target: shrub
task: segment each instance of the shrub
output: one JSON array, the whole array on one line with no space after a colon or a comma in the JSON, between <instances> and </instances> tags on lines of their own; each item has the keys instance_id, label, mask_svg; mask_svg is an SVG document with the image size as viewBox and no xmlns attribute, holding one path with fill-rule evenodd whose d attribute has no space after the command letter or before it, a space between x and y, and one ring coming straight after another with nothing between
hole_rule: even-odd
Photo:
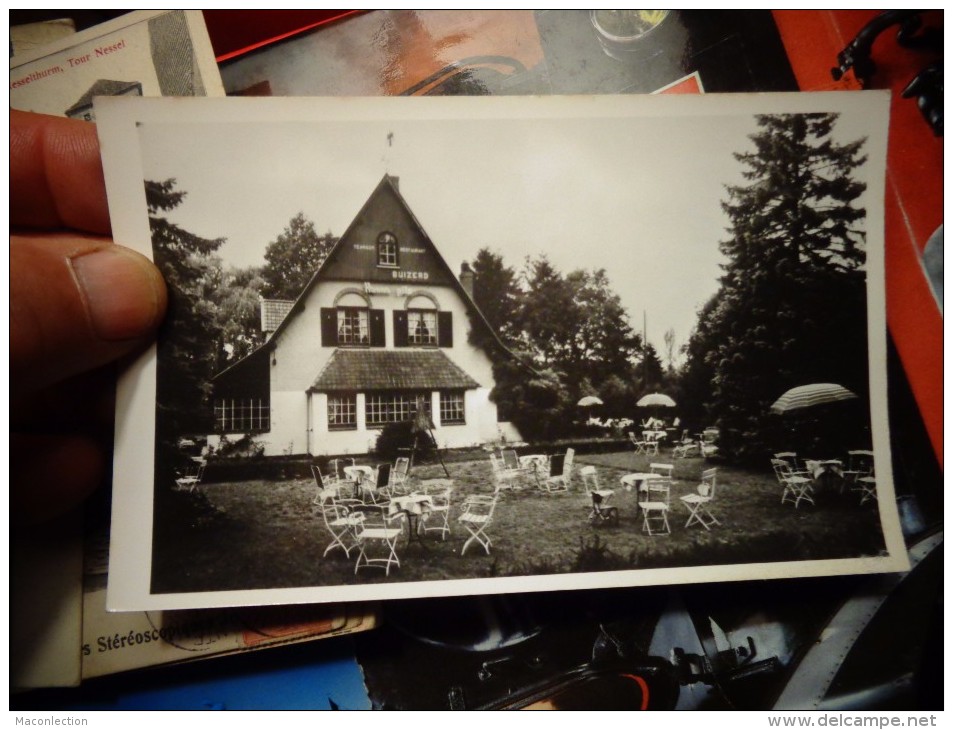
<instances>
[{"instance_id":1,"label":"shrub","mask_svg":"<svg viewBox=\"0 0 953 730\"><path fill-rule=\"evenodd\" d=\"M375 442L375 453L378 458L384 461L392 462L399 456L410 454L416 436L415 460L425 461L434 455L436 447L430 433L423 431L414 432L412 421L386 424Z\"/></svg>"},{"instance_id":2,"label":"shrub","mask_svg":"<svg viewBox=\"0 0 953 730\"><path fill-rule=\"evenodd\" d=\"M214 451L212 456L222 459L257 459L263 457L264 453L264 445L256 441L251 434L245 434L235 441L230 441L227 437L223 436L219 445Z\"/></svg>"}]
</instances>

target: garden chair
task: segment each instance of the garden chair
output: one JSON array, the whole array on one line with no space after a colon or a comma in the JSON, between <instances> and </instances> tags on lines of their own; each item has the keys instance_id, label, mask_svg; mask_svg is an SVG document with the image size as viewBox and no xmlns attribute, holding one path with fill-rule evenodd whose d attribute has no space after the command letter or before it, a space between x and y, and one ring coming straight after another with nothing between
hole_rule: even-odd
<instances>
[{"instance_id":1,"label":"garden chair","mask_svg":"<svg viewBox=\"0 0 953 730\"><path fill-rule=\"evenodd\" d=\"M391 516L386 513L386 507L382 505L364 506L363 518L355 529L354 535L359 551L355 566L355 575L361 568L368 567L383 568L387 576L392 565L401 567L397 553L397 543L402 534L407 515L403 512L397 512Z\"/></svg>"},{"instance_id":2,"label":"garden chair","mask_svg":"<svg viewBox=\"0 0 953 730\"><path fill-rule=\"evenodd\" d=\"M520 486L520 481L524 475L523 469L508 469L504 464L502 457L492 453L489 456L491 463L492 472L494 484L494 493L498 493L504 489L518 489Z\"/></svg>"},{"instance_id":3,"label":"garden chair","mask_svg":"<svg viewBox=\"0 0 953 730\"><path fill-rule=\"evenodd\" d=\"M796 472L799 471L797 463L797 457L796 452L785 451L783 452L774 453L773 458L782 460L788 463L792 471Z\"/></svg>"},{"instance_id":4,"label":"garden chair","mask_svg":"<svg viewBox=\"0 0 953 730\"><path fill-rule=\"evenodd\" d=\"M642 454L646 453L646 443L644 439L638 439L634 433L630 431L628 434L629 439L633 446L635 454Z\"/></svg>"},{"instance_id":5,"label":"garden chair","mask_svg":"<svg viewBox=\"0 0 953 730\"><path fill-rule=\"evenodd\" d=\"M362 480L358 487L359 494L362 500L366 504L376 504L384 500L389 500L393 495L391 491L391 474L392 468L390 464L385 463L378 465L374 477L370 480L366 479Z\"/></svg>"},{"instance_id":6,"label":"garden chair","mask_svg":"<svg viewBox=\"0 0 953 730\"><path fill-rule=\"evenodd\" d=\"M873 458L873 452L868 450L851 450L847 452L847 468L841 472L845 484L849 485L850 491L860 492L862 496L866 490L860 480L872 476L874 463Z\"/></svg>"},{"instance_id":7,"label":"garden chair","mask_svg":"<svg viewBox=\"0 0 953 730\"><path fill-rule=\"evenodd\" d=\"M588 517L590 523L596 524L613 519L618 522L618 512L616 508L608 505L609 501L614 494L614 490L600 488L596 468L590 464L580 468L579 475L586 493L589 498L591 507Z\"/></svg>"},{"instance_id":8,"label":"garden chair","mask_svg":"<svg viewBox=\"0 0 953 730\"><path fill-rule=\"evenodd\" d=\"M717 428L706 428L703 432L699 441L699 449L702 457L707 458L711 456L715 456L719 453L719 448L716 441L720 433Z\"/></svg>"},{"instance_id":9,"label":"garden chair","mask_svg":"<svg viewBox=\"0 0 953 730\"><path fill-rule=\"evenodd\" d=\"M654 431L643 431L642 435L643 437L643 453L650 455L658 455L659 451L660 436L658 436Z\"/></svg>"},{"instance_id":10,"label":"garden chair","mask_svg":"<svg viewBox=\"0 0 953 730\"><path fill-rule=\"evenodd\" d=\"M206 460L202 459L198 459L194 462L194 466L190 467L183 475L175 479L175 483L179 489L187 489L191 494L201 483L203 478L206 465Z\"/></svg>"},{"instance_id":11,"label":"garden chair","mask_svg":"<svg viewBox=\"0 0 953 730\"><path fill-rule=\"evenodd\" d=\"M680 440L673 448L672 458L685 458L700 453L698 443L690 437L687 430L684 430Z\"/></svg>"},{"instance_id":12,"label":"garden chair","mask_svg":"<svg viewBox=\"0 0 953 730\"><path fill-rule=\"evenodd\" d=\"M613 506L606 506L604 498L598 493L594 492L590 494L591 502L591 509L589 517L589 522L594 525L607 524L618 525L619 519L618 509Z\"/></svg>"},{"instance_id":13,"label":"garden chair","mask_svg":"<svg viewBox=\"0 0 953 730\"><path fill-rule=\"evenodd\" d=\"M867 450L851 450L847 452L848 458L848 470L864 475L872 475L874 468L874 455L873 451Z\"/></svg>"},{"instance_id":14,"label":"garden chair","mask_svg":"<svg viewBox=\"0 0 953 730\"><path fill-rule=\"evenodd\" d=\"M328 473L325 480L330 484L349 481L344 471L345 467L354 466L356 462L354 458L344 457L332 459L328 462Z\"/></svg>"},{"instance_id":15,"label":"garden chair","mask_svg":"<svg viewBox=\"0 0 953 730\"><path fill-rule=\"evenodd\" d=\"M778 480L783 489L781 500L782 504L792 501L797 509L801 501L806 501L814 504L812 493L812 480L808 477L792 473L788 463L780 459L772 459L771 462Z\"/></svg>"},{"instance_id":16,"label":"garden chair","mask_svg":"<svg viewBox=\"0 0 953 730\"><path fill-rule=\"evenodd\" d=\"M856 481L856 491L860 492L861 497L860 504L862 505L870 500L877 501L876 480L875 475L871 474L859 477Z\"/></svg>"},{"instance_id":17,"label":"garden chair","mask_svg":"<svg viewBox=\"0 0 953 730\"><path fill-rule=\"evenodd\" d=\"M451 531L449 520L451 500L453 488L449 486L427 493L433 498L429 509L422 517L422 528L424 532L437 531L441 532L441 539L444 540Z\"/></svg>"},{"instance_id":18,"label":"garden chair","mask_svg":"<svg viewBox=\"0 0 953 730\"><path fill-rule=\"evenodd\" d=\"M321 490L315 499L315 503L319 506L325 526L331 536L331 541L324 550L323 557L336 548L340 548L345 551L345 556L349 557L350 551L357 546L355 532L357 528L364 520L364 513L350 510L347 506L338 502L336 488L328 487Z\"/></svg>"},{"instance_id":19,"label":"garden chair","mask_svg":"<svg viewBox=\"0 0 953 730\"><path fill-rule=\"evenodd\" d=\"M639 504L643 517L643 531L650 535L663 534L669 534L671 531L668 520L668 515L670 504L670 484L669 480L662 478L646 480L644 490L641 494Z\"/></svg>"},{"instance_id":20,"label":"garden chair","mask_svg":"<svg viewBox=\"0 0 953 730\"><path fill-rule=\"evenodd\" d=\"M708 531L713 524L720 524L716 517L710 512L710 506L714 499L717 479L717 467L703 471L701 482L697 487L695 492L681 497L681 500L691 512L685 525L686 528L696 523L701 525Z\"/></svg>"},{"instance_id":21,"label":"garden chair","mask_svg":"<svg viewBox=\"0 0 953 730\"><path fill-rule=\"evenodd\" d=\"M407 494L409 490L408 485L410 462L409 457L398 457L395 462L394 466L390 473L388 486L391 496L397 496Z\"/></svg>"},{"instance_id":22,"label":"garden chair","mask_svg":"<svg viewBox=\"0 0 953 730\"><path fill-rule=\"evenodd\" d=\"M656 463L650 463L648 471L661 477L672 480L673 476L674 464Z\"/></svg>"},{"instance_id":23,"label":"garden chair","mask_svg":"<svg viewBox=\"0 0 953 730\"><path fill-rule=\"evenodd\" d=\"M574 459L574 448L568 448L565 455L559 454L555 455L551 458L550 465L550 475L540 484L540 488L549 493L568 491L571 483L572 468Z\"/></svg>"},{"instance_id":24,"label":"garden chair","mask_svg":"<svg viewBox=\"0 0 953 730\"><path fill-rule=\"evenodd\" d=\"M774 454L774 458L788 463L788 473L795 476L805 477L814 480L811 472L805 464L805 468L799 468L797 460L796 452L791 452L779 452Z\"/></svg>"},{"instance_id":25,"label":"garden chair","mask_svg":"<svg viewBox=\"0 0 953 730\"><path fill-rule=\"evenodd\" d=\"M515 449L501 449L500 454L504 468L518 471L522 469L517 453Z\"/></svg>"},{"instance_id":26,"label":"garden chair","mask_svg":"<svg viewBox=\"0 0 953 730\"><path fill-rule=\"evenodd\" d=\"M350 508L356 504L361 504L361 500L343 496L353 488L353 483L347 480L339 481L334 481L326 479L317 465L311 465L310 467L315 485L316 491L315 497L312 501L313 504L320 504L322 500L322 496L325 490L333 490L337 502Z\"/></svg>"},{"instance_id":27,"label":"garden chair","mask_svg":"<svg viewBox=\"0 0 953 730\"><path fill-rule=\"evenodd\" d=\"M494 494L493 496L479 495L472 495L467 497L463 504L463 511L458 520L471 535L465 542L461 551L461 556L465 554L466 549L475 541L481 545L489 556L492 539L485 532L492 522L493 516L499 495Z\"/></svg>"}]
</instances>

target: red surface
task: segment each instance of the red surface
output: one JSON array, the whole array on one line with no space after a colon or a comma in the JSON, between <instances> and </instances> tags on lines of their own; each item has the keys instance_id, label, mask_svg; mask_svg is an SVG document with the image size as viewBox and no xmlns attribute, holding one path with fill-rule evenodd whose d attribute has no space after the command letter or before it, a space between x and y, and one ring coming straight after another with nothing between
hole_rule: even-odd
<instances>
[{"instance_id":1,"label":"red surface","mask_svg":"<svg viewBox=\"0 0 953 730\"><path fill-rule=\"evenodd\" d=\"M204 10L203 14L217 62L222 62L267 45L362 11L351 10Z\"/></svg>"},{"instance_id":2,"label":"red surface","mask_svg":"<svg viewBox=\"0 0 953 730\"><path fill-rule=\"evenodd\" d=\"M943 195L942 138L934 137L913 99L903 99L899 94L918 72L936 59L927 54L901 48L895 41L895 28L885 31L873 45L872 57L878 68L867 87L892 90L885 214L887 320L941 468L943 463L943 343L942 318L923 273L919 256L931 234L943 223ZM801 91L860 87L851 74L835 84L830 73L838 54L878 11L773 11ZM925 23L942 26L942 11L924 14Z\"/></svg>"}]
</instances>

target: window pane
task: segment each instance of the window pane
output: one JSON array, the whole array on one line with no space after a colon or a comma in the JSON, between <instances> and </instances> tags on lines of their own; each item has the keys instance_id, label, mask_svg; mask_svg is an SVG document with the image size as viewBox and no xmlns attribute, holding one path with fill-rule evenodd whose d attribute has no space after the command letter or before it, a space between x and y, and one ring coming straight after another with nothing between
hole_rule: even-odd
<instances>
[{"instance_id":1,"label":"window pane","mask_svg":"<svg viewBox=\"0 0 953 730\"><path fill-rule=\"evenodd\" d=\"M403 422L409 420L415 415L418 399L420 399L425 410L429 413L431 406L430 393L411 393L371 393L366 396L365 404L366 421L368 426L379 426L389 423Z\"/></svg>"},{"instance_id":2,"label":"window pane","mask_svg":"<svg viewBox=\"0 0 953 730\"><path fill-rule=\"evenodd\" d=\"M331 430L356 428L357 423L356 416L356 395L333 395L328 397L328 425Z\"/></svg>"},{"instance_id":3,"label":"window pane","mask_svg":"<svg viewBox=\"0 0 953 730\"><path fill-rule=\"evenodd\" d=\"M418 345L433 345L437 343L437 315L435 311L417 310L410 310L408 313L408 343Z\"/></svg>"},{"instance_id":4,"label":"window pane","mask_svg":"<svg viewBox=\"0 0 953 730\"><path fill-rule=\"evenodd\" d=\"M270 405L262 399L220 399L213 404L216 429L222 432L261 432L270 430Z\"/></svg>"},{"instance_id":5,"label":"window pane","mask_svg":"<svg viewBox=\"0 0 953 730\"><path fill-rule=\"evenodd\" d=\"M464 393L460 392L441 392L440 397L440 419L442 425L453 424L465 424Z\"/></svg>"},{"instance_id":6,"label":"window pane","mask_svg":"<svg viewBox=\"0 0 953 730\"><path fill-rule=\"evenodd\" d=\"M367 309L346 307L339 307L337 311L338 333L338 344L369 344L369 314Z\"/></svg>"}]
</instances>

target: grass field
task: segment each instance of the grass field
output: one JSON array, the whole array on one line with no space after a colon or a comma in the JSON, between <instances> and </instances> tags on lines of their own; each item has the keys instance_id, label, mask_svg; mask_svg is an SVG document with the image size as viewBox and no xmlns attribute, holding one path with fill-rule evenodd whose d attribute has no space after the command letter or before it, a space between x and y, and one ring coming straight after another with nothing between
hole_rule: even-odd
<instances>
[{"instance_id":1,"label":"grass field","mask_svg":"<svg viewBox=\"0 0 953 730\"><path fill-rule=\"evenodd\" d=\"M425 546L399 542L400 567L386 576L380 569L365 569L354 575L355 551L348 559L340 549L321 557L330 539L318 507L311 503L316 491L312 480L250 481L205 485L200 492L201 510L189 510L190 520L159 527L153 569L153 592L184 592L515 576L629 569L843 558L879 554L884 545L875 501L861 506L856 495L835 490L818 493L816 506L780 504L780 489L771 471L753 472L720 465L713 512L720 522L709 531L697 525L685 528L688 511L678 498L695 490L702 470L716 465L697 458L675 460L669 535L644 535L635 493L622 488L618 479L628 472L645 471L650 461L672 461L665 457L647 457L626 452L577 456L576 465L594 464L602 487L616 490L610 503L619 509L619 525L589 525L589 503L577 478L568 493L547 494L533 488L502 492L489 533L493 543L490 556L474 543L463 557L459 553L468 534L456 520L466 495L494 491L488 457L447 464L454 482L450 535L444 542L434 535L425 538ZM440 464L414 466L413 479L444 477Z\"/></svg>"}]
</instances>

